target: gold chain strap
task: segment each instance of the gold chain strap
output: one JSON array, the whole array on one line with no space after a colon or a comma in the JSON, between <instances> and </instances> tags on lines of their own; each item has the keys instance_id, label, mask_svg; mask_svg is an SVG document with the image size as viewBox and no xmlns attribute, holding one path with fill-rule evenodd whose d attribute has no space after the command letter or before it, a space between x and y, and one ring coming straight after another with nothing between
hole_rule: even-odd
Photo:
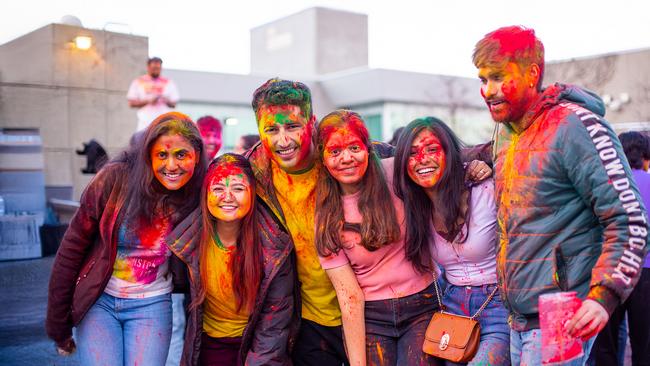
<instances>
[{"instance_id":1,"label":"gold chain strap","mask_svg":"<svg viewBox=\"0 0 650 366\"><path fill-rule=\"evenodd\" d=\"M470 319L475 320L490 302L498 290L498 284L497 286L496 284L494 289L480 308L476 311L474 315L470 317ZM438 284L437 276L434 269L433 273L434 281L434 285L436 293L437 298L440 306L440 312L442 313L444 312L442 308L443 306L439 289Z\"/></svg>"}]
</instances>

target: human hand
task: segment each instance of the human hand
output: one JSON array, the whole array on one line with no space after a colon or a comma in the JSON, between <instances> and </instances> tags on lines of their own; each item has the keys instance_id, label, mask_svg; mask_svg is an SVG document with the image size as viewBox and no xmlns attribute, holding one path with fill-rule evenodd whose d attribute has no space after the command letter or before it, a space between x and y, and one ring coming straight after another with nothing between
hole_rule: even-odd
<instances>
[{"instance_id":1,"label":"human hand","mask_svg":"<svg viewBox=\"0 0 650 366\"><path fill-rule=\"evenodd\" d=\"M68 356L74 353L76 349L76 345L72 337L71 337L66 340L60 343L56 344L57 353L62 356Z\"/></svg>"},{"instance_id":2,"label":"human hand","mask_svg":"<svg viewBox=\"0 0 650 366\"><path fill-rule=\"evenodd\" d=\"M466 171L466 179L475 182L480 182L488 178L492 175L492 169L488 165L488 164L483 161L477 160L472 160L468 165Z\"/></svg>"},{"instance_id":3,"label":"human hand","mask_svg":"<svg viewBox=\"0 0 650 366\"><path fill-rule=\"evenodd\" d=\"M566 330L569 335L575 337L580 337L584 341L585 341L596 335L599 331L603 329L609 320L609 315L605 308L596 301L587 298L566 325Z\"/></svg>"}]
</instances>

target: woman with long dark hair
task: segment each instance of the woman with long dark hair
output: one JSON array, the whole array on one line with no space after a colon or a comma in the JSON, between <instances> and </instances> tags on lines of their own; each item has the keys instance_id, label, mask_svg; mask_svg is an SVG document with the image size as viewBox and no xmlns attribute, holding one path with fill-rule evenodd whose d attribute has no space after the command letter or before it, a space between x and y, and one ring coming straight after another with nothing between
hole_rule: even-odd
<instances>
[{"instance_id":1,"label":"woman with long dark hair","mask_svg":"<svg viewBox=\"0 0 650 366\"><path fill-rule=\"evenodd\" d=\"M431 272L418 271L413 262L405 257L403 231L404 223L402 202L391 193L392 159L379 160L370 141L367 128L359 115L351 111L337 110L324 117L318 126L318 148L325 169L321 170L317 187L316 244L322 265L334 286L341 309L345 342L351 365L379 364L384 365L428 365L437 361L421 351L427 325L438 305L433 292Z\"/></svg>"},{"instance_id":2,"label":"woman with long dark hair","mask_svg":"<svg viewBox=\"0 0 650 366\"><path fill-rule=\"evenodd\" d=\"M496 209L494 199L494 183L492 178L476 184L465 182L466 171L461 156L462 144L448 126L432 116L415 120L406 126L397 144L394 168L394 188L397 196L403 200L406 217L406 256L421 270L432 271L436 262L443 270L447 285L442 301L447 312L467 316L478 314L478 320L481 327L481 342L477 353L469 365L510 365L508 315L497 290L496 257ZM488 303L483 311L479 310L484 303Z\"/></svg>"},{"instance_id":3,"label":"woman with long dark hair","mask_svg":"<svg viewBox=\"0 0 650 366\"><path fill-rule=\"evenodd\" d=\"M295 303L295 280L293 246L288 235L256 198L256 182L249 162L242 156L235 154L224 154L211 161L201 191L200 209L181 223L168 238L171 249L190 266L191 294L190 314L181 365L290 365L288 346L290 335L297 331L298 321Z\"/></svg>"},{"instance_id":4,"label":"woman with long dark hair","mask_svg":"<svg viewBox=\"0 0 650 366\"><path fill-rule=\"evenodd\" d=\"M72 327L76 328L75 337L82 365L164 365L167 357L172 328L171 294L175 283L180 283L185 275L182 266L175 266L177 259L165 244L164 238L173 227L197 207L206 164L201 137L191 118L179 113L171 112L159 116L145 131L140 140L115 160L105 165L89 184L82 195L79 208L63 238L54 263L50 280L46 325L47 335L55 341L60 354L67 355L74 351L76 346L72 336Z\"/></svg>"}]
</instances>

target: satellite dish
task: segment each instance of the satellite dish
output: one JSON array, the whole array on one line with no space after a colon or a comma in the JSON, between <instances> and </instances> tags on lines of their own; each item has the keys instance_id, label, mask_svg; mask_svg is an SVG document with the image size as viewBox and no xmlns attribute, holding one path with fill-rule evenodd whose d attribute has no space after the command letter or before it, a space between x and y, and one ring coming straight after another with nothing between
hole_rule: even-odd
<instances>
[{"instance_id":1,"label":"satellite dish","mask_svg":"<svg viewBox=\"0 0 650 366\"><path fill-rule=\"evenodd\" d=\"M60 23L63 24L80 27L83 27L81 20L77 17L72 15L66 15L61 18L61 19Z\"/></svg>"}]
</instances>

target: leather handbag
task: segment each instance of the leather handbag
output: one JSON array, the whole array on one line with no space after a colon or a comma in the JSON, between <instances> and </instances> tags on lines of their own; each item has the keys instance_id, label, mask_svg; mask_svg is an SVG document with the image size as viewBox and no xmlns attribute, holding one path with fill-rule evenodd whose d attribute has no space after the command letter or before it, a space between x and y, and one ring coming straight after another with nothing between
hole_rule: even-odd
<instances>
[{"instance_id":1,"label":"leather handbag","mask_svg":"<svg viewBox=\"0 0 650 366\"><path fill-rule=\"evenodd\" d=\"M423 346L423 352L433 356L455 362L465 363L471 361L475 355L478 349L480 341L480 325L476 319L491 300L499 287L495 288L483 304L473 316L469 317L448 313L442 310L442 303L440 293L436 277L434 283L436 293L441 310L434 314L426 330Z\"/></svg>"}]
</instances>

